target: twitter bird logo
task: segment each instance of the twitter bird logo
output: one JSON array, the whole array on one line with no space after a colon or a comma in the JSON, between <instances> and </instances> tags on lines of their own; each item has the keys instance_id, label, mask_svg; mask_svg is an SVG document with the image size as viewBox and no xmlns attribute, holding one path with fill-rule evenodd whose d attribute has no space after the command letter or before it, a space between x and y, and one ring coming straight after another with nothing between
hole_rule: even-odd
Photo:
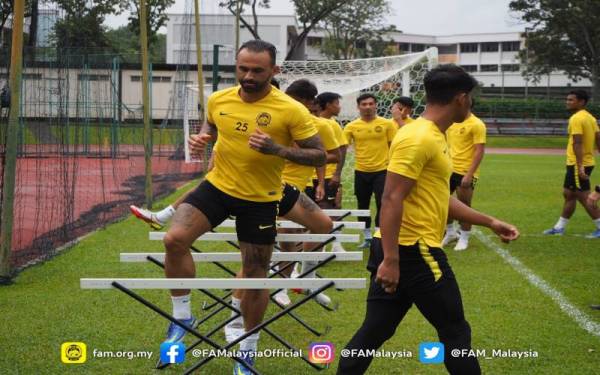
<instances>
[{"instance_id":1,"label":"twitter bird logo","mask_svg":"<svg viewBox=\"0 0 600 375\"><path fill-rule=\"evenodd\" d=\"M419 358L422 363L429 364L438 364L444 362L444 345L439 342L424 342L419 345Z\"/></svg>"}]
</instances>

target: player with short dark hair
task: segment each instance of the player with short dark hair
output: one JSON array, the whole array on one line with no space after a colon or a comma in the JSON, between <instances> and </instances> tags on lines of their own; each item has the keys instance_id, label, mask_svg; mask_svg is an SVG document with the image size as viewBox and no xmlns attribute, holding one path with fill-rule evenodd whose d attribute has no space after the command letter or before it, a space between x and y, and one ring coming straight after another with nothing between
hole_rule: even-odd
<instances>
[{"instance_id":1,"label":"player with short dark hair","mask_svg":"<svg viewBox=\"0 0 600 375\"><path fill-rule=\"evenodd\" d=\"M573 113L568 122L568 137L566 171L563 187L564 204L561 215L554 227L543 232L547 235L563 235L567 224L573 214L579 201L593 221L596 228L587 238L600 238L600 209L586 201L590 191L590 177L595 166L594 145L600 151L600 131L597 120L586 109L589 97L586 91L577 89L568 93L566 100L566 108Z\"/></svg>"},{"instance_id":2,"label":"player with short dark hair","mask_svg":"<svg viewBox=\"0 0 600 375\"><path fill-rule=\"evenodd\" d=\"M394 99L392 103L391 111L393 119L399 127L401 127L415 120L411 117L413 110L414 106L414 102L412 98L405 96L401 96Z\"/></svg>"},{"instance_id":3,"label":"player with short dark hair","mask_svg":"<svg viewBox=\"0 0 600 375\"><path fill-rule=\"evenodd\" d=\"M479 364L475 356L452 356L453 350L471 349L471 329L465 318L459 287L441 246L441 242L447 216L490 228L505 241L514 240L520 235L515 227L474 210L449 195L448 182L451 172L451 162L444 133L453 123L464 121L470 109L471 93L477 82L461 68L454 65L441 65L428 72L425 77L425 88L427 95L427 106L421 117L400 129L392 144L381 213L381 233L373 240L367 268L371 273L371 282L367 300L367 311L362 325L345 348L349 350L375 351L394 335L399 324L413 304L436 329L440 341L445 347L444 363L450 374L465 375L480 374ZM337 373L345 375L364 374L373 359L368 356L341 357Z\"/></svg>"}]
</instances>

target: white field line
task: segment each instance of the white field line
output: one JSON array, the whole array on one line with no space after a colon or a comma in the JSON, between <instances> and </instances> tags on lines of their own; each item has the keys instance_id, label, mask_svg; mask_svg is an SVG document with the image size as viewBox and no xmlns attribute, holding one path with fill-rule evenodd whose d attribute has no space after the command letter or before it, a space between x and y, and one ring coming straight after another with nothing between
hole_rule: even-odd
<instances>
[{"instance_id":1,"label":"white field line","mask_svg":"<svg viewBox=\"0 0 600 375\"><path fill-rule=\"evenodd\" d=\"M527 281L553 300L565 314L575 321L578 325L589 333L600 338L600 324L595 322L587 315L575 306L561 293L536 274L508 251L500 246L489 238L479 230L474 230L475 235L484 245L497 254L516 271L524 277Z\"/></svg>"}]
</instances>

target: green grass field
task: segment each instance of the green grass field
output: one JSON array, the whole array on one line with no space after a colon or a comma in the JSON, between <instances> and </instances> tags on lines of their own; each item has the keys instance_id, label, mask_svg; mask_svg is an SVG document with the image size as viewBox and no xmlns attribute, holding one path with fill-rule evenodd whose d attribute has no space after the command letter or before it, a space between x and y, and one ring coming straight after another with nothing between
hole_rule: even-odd
<instances>
[{"instance_id":1,"label":"green grass field","mask_svg":"<svg viewBox=\"0 0 600 375\"><path fill-rule=\"evenodd\" d=\"M488 136L487 139L486 147L503 148L566 148L567 142L567 136Z\"/></svg>"},{"instance_id":2,"label":"green grass field","mask_svg":"<svg viewBox=\"0 0 600 375\"><path fill-rule=\"evenodd\" d=\"M49 262L27 269L18 276L14 286L0 288L0 315L3 323L0 332L0 374L142 374L157 373L153 368L166 327L166 321L117 290L80 290L79 279L83 277L163 277L161 269L149 263L119 263L118 254L124 251L161 251L161 243L148 241L146 225L130 217L93 234ZM468 251L457 253L449 249L447 255L460 284L466 316L471 325L474 349L536 351L540 357L522 359L510 358L480 359L484 374L597 374L600 367L600 338L584 330L549 297L531 284L490 248L475 237ZM473 206L519 225L523 237L511 245L500 245L585 314L584 319L600 325L600 312L589 309L590 303L600 303L600 240L589 240L582 237L594 228L580 206L563 237L543 238L539 233L554 224L560 210L564 158L560 156L522 156L488 155L485 159ZM360 325L364 314L366 289L329 293L340 305L338 312L330 313L311 302L297 311L310 323L322 329L329 325L332 330L324 337L314 337L289 318L284 318L271 327L304 351L312 341L329 341L334 343L337 355ZM412 351L414 357L397 359L376 358L373 362L369 374L445 374L443 365L422 365L418 358L418 343L437 340L436 333L414 307L383 349ZM296 359L258 359L257 368L267 374L310 374L315 372L307 365ZM88 345L88 361L80 365L65 365L60 362L60 344L66 341L82 341ZM339 264L326 267L321 274L332 277L367 277L364 262ZM91 357L94 349L102 351L153 351L153 359L101 359ZM232 361L217 358L202 370L204 374L231 374ZM170 302L167 292L140 290L142 295L170 311ZM209 264L198 269L198 276L225 277L224 273ZM280 348L276 342L263 333L259 348ZM192 299L195 314L201 315L200 307L205 298L199 293L194 293ZM231 250L227 245L215 244L201 249L217 251ZM348 206L352 208L351 183L345 183ZM167 374L180 373L185 367L179 366L163 372ZM323 374L335 374L337 360ZM214 338L223 343L223 335L220 331ZM175 195L163 200L161 205L174 200ZM188 358L185 364L190 365L193 359Z\"/></svg>"}]
</instances>

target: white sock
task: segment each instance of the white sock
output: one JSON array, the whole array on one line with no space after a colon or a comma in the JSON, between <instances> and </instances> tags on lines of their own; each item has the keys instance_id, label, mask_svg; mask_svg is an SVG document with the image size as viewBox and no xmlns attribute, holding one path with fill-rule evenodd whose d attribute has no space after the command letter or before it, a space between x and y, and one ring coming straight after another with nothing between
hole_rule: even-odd
<instances>
[{"instance_id":1,"label":"white sock","mask_svg":"<svg viewBox=\"0 0 600 375\"><path fill-rule=\"evenodd\" d=\"M466 231L461 229L460 234L460 239L463 240L468 241L471 233L470 231Z\"/></svg>"},{"instance_id":2,"label":"white sock","mask_svg":"<svg viewBox=\"0 0 600 375\"><path fill-rule=\"evenodd\" d=\"M235 308L239 310L240 310L241 304L241 299L239 299L235 297L232 296L231 305ZM231 315L232 317L237 315L239 314L232 310L231 311Z\"/></svg>"},{"instance_id":3,"label":"white sock","mask_svg":"<svg viewBox=\"0 0 600 375\"><path fill-rule=\"evenodd\" d=\"M370 228L367 228L363 229L363 232L365 240L370 239L372 239L372 234Z\"/></svg>"},{"instance_id":4,"label":"white sock","mask_svg":"<svg viewBox=\"0 0 600 375\"><path fill-rule=\"evenodd\" d=\"M569 221L570 220L561 216L557 222L554 227L554 229L564 229L568 223Z\"/></svg>"},{"instance_id":5,"label":"white sock","mask_svg":"<svg viewBox=\"0 0 600 375\"><path fill-rule=\"evenodd\" d=\"M173 314L174 318L179 320L184 319L191 319L191 303L190 305L191 294L180 296L172 296Z\"/></svg>"},{"instance_id":6,"label":"white sock","mask_svg":"<svg viewBox=\"0 0 600 375\"><path fill-rule=\"evenodd\" d=\"M167 222L172 218L176 211L171 204L169 206L160 211L155 214L157 219L162 222Z\"/></svg>"},{"instance_id":7,"label":"white sock","mask_svg":"<svg viewBox=\"0 0 600 375\"><path fill-rule=\"evenodd\" d=\"M593 220L595 224L597 229L600 230L600 218Z\"/></svg>"},{"instance_id":8,"label":"white sock","mask_svg":"<svg viewBox=\"0 0 600 375\"><path fill-rule=\"evenodd\" d=\"M454 224L455 223L448 223L446 227L446 233L447 235L451 235L456 234L456 230Z\"/></svg>"},{"instance_id":9,"label":"white sock","mask_svg":"<svg viewBox=\"0 0 600 375\"><path fill-rule=\"evenodd\" d=\"M315 261L302 261L302 271L300 272L301 274L317 265L317 262ZM315 278L316 276L316 269L305 276L303 277L306 278Z\"/></svg>"},{"instance_id":10,"label":"white sock","mask_svg":"<svg viewBox=\"0 0 600 375\"><path fill-rule=\"evenodd\" d=\"M252 351L256 352L257 350L257 346L259 338L259 334L258 332L249 336L240 342L240 350L243 351Z\"/></svg>"}]
</instances>

